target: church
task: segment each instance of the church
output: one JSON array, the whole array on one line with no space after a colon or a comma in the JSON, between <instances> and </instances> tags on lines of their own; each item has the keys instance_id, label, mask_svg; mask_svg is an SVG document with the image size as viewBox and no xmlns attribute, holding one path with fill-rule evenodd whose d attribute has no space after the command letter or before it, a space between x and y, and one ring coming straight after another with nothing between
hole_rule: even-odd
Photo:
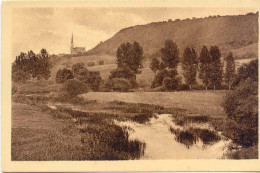
<instances>
[{"instance_id":1,"label":"church","mask_svg":"<svg viewBox=\"0 0 260 173\"><path fill-rule=\"evenodd\" d=\"M74 47L73 34L72 35L71 42L70 53L73 54L85 53L86 52L85 47Z\"/></svg>"}]
</instances>

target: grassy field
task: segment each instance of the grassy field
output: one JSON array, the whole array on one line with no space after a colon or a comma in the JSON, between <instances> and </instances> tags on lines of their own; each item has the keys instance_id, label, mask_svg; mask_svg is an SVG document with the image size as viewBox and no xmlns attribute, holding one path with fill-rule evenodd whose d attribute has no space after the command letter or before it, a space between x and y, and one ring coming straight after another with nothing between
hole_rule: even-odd
<instances>
[{"instance_id":1,"label":"grassy field","mask_svg":"<svg viewBox=\"0 0 260 173\"><path fill-rule=\"evenodd\" d=\"M199 91L191 91L169 92L133 92L127 93L107 92L101 93L103 92L92 92L81 95L84 98L92 100L105 101L120 101L132 103L139 103L154 104L163 106L168 107L176 107L185 109L195 114L199 114L204 115L216 117L225 116L225 112L221 105L224 96L227 91L206 91L203 90Z\"/></svg>"}]
</instances>

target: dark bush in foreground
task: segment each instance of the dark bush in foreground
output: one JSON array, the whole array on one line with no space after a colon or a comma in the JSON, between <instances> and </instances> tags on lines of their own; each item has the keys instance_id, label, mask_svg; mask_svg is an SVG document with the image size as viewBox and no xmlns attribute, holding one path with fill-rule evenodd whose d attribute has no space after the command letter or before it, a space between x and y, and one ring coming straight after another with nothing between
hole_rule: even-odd
<instances>
[{"instance_id":1,"label":"dark bush in foreground","mask_svg":"<svg viewBox=\"0 0 260 173\"><path fill-rule=\"evenodd\" d=\"M129 91L132 87L131 83L126 79L124 78L114 78L112 79L108 79L108 81L106 83L106 88L107 88L114 91L125 92Z\"/></svg>"},{"instance_id":2,"label":"dark bush in foreground","mask_svg":"<svg viewBox=\"0 0 260 173\"><path fill-rule=\"evenodd\" d=\"M71 80L66 81L64 84L63 90L71 96L75 96L79 94L82 94L88 92L88 88L86 84L80 81L73 79L69 79Z\"/></svg>"},{"instance_id":3,"label":"dark bush in foreground","mask_svg":"<svg viewBox=\"0 0 260 173\"><path fill-rule=\"evenodd\" d=\"M68 80L71 79L75 78L74 77L71 71L71 70L65 68L63 69L58 70L58 72L56 74L56 82L59 83L63 83Z\"/></svg>"},{"instance_id":4,"label":"dark bush in foreground","mask_svg":"<svg viewBox=\"0 0 260 173\"><path fill-rule=\"evenodd\" d=\"M229 118L235 122L230 128L234 126L233 130L235 135L233 137L237 143L248 147L254 145L258 145L258 61L252 61L248 64L243 66L239 69L239 73L235 85L236 86L234 90L229 92L226 96L224 102L224 108Z\"/></svg>"}]
</instances>

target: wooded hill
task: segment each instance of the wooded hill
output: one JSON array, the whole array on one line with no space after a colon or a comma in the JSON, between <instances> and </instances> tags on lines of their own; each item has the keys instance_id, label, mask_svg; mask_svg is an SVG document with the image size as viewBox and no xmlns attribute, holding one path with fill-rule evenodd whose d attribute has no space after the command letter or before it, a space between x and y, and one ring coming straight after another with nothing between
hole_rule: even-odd
<instances>
[{"instance_id":1,"label":"wooded hill","mask_svg":"<svg viewBox=\"0 0 260 173\"><path fill-rule=\"evenodd\" d=\"M249 13L245 15L227 16L211 16L204 18L195 18L182 20L178 19L174 21L170 20L161 22L155 22L144 25L139 25L122 29L111 38L106 41L99 44L94 48L88 51L88 54L92 55L96 54L100 54L116 55L117 48L124 42L129 42L138 41L143 48L147 58L158 53L163 46L166 39L170 39L177 43L181 54L186 46L193 46L198 52L204 44L207 46L215 45L219 46L223 57L230 51L234 52L240 60L244 56L257 56L258 30L258 13Z\"/></svg>"}]
</instances>

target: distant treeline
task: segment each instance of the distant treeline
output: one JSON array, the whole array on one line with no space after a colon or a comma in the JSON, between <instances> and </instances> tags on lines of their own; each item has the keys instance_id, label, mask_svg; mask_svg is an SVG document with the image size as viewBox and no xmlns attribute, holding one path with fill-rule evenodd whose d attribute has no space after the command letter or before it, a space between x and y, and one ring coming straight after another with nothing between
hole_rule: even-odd
<instances>
[{"instance_id":1,"label":"distant treeline","mask_svg":"<svg viewBox=\"0 0 260 173\"><path fill-rule=\"evenodd\" d=\"M39 54L35 54L32 50L28 51L28 53L21 52L20 56L16 56L16 58L13 64L12 65L12 80L16 82L23 83L28 80L31 79L37 78L38 79L46 79L46 80L50 77L51 73L50 69L51 69L50 57L46 49L42 49Z\"/></svg>"}]
</instances>

